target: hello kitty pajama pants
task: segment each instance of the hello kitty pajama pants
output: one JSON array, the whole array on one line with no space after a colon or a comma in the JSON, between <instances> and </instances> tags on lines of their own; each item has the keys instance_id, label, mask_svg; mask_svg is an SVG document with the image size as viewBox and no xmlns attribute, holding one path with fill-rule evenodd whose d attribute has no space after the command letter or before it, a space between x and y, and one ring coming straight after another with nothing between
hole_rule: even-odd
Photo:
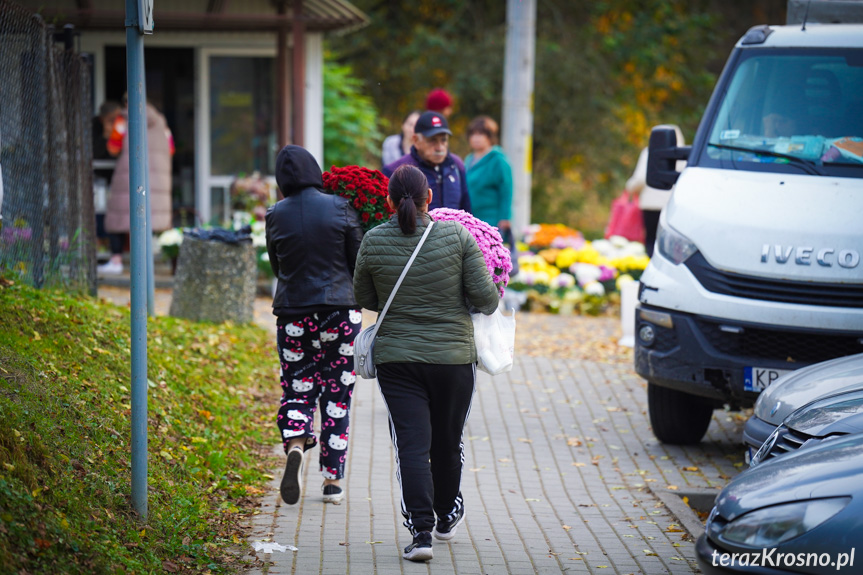
<instances>
[{"instance_id":1,"label":"hello kitty pajama pants","mask_svg":"<svg viewBox=\"0 0 863 575\"><path fill-rule=\"evenodd\" d=\"M318 313L277 326L277 342L280 361L280 383L283 392L277 417L277 422L286 452L291 438L306 437L305 450L312 449L318 442L314 430L314 414L319 404L321 408L320 455L320 470L326 479L339 479L343 477L348 443L350 406L353 387L356 377L354 373L353 340L361 329L362 317L360 309L343 309Z\"/></svg>"}]
</instances>

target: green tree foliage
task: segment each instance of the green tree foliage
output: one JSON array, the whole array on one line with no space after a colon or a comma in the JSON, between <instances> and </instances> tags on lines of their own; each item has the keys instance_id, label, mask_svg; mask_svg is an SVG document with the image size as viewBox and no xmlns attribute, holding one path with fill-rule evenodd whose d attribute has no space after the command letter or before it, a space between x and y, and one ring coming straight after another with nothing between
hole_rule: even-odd
<instances>
[{"instance_id":1,"label":"green tree foliage","mask_svg":"<svg viewBox=\"0 0 863 575\"><path fill-rule=\"evenodd\" d=\"M365 94L363 81L357 78L349 64L338 64L329 52L325 55L324 72L324 166L326 170L332 166L359 165L376 168L379 164L380 146L382 136L378 126L378 113L371 98Z\"/></svg>"},{"instance_id":2,"label":"green tree foliage","mask_svg":"<svg viewBox=\"0 0 863 575\"><path fill-rule=\"evenodd\" d=\"M608 206L634 168L640 149L646 144L652 126L662 123L677 123L691 140L716 76L706 69L715 52L712 30L717 18L688 2L663 0L606 0L574 8L563 1L542 3L549 12L537 16L549 25L537 26L534 158L533 221L560 221L595 234L606 224ZM689 46L701 46L698 50L685 49Z\"/></svg>"},{"instance_id":3,"label":"green tree foliage","mask_svg":"<svg viewBox=\"0 0 863 575\"><path fill-rule=\"evenodd\" d=\"M785 19L769 0L753 0L745 5L714 0L537 0L532 220L564 223L595 233L603 228L611 199L622 189L654 124L675 123L681 126L687 141L691 141L721 66L734 43L750 25ZM428 90L441 86L454 95L455 105L450 125L455 135L450 148L461 155L468 151L464 130L474 115L485 114L501 119L507 4L501 0L352 0L371 17L371 25L352 34L330 37L327 42L340 54L339 62L350 64L366 82L371 97L381 111L381 121L387 133L396 133L404 116L413 109L422 107Z\"/></svg>"}]
</instances>

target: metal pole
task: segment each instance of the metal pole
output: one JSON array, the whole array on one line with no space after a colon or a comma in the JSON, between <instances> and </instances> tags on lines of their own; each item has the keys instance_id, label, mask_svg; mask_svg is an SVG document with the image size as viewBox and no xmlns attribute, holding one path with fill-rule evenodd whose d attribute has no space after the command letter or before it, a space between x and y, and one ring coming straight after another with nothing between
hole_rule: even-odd
<instances>
[{"instance_id":1,"label":"metal pole","mask_svg":"<svg viewBox=\"0 0 863 575\"><path fill-rule=\"evenodd\" d=\"M147 174L146 90L144 80L143 38L139 26L138 0L126 0L126 43L127 67L129 162L130 180L131 306L131 436L132 470L131 492L133 505L142 521L147 519L147 326L146 294L147 250L146 244L147 222L146 174Z\"/></svg>"},{"instance_id":2,"label":"metal pole","mask_svg":"<svg viewBox=\"0 0 863 575\"><path fill-rule=\"evenodd\" d=\"M151 197L152 193L146 193L146 246L147 252L146 256L147 266L147 309L149 317L155 317L154 270L153 235L152 226ZM144 175L144 189L150 191L149 164L149 159L148 148L145 146L144 153L146 169ZM144 88L144 94L146 95L146 85L145 76L142 75L142 81ZM144 130L146 131L146 97L145 98Z\"/></svg>"},{"instance_id":3,"label":"metal pole","mask_svg":"<svg viewBox=\"0 0 863 575\"><path fill-rule=\"evenodd\" d=\"M512 224L514 232L518 238L530 221L532 158L534 71L536 8L536 0L507 0L507 27L505 56L502 125L502 145L512 165L514 194L513 219Z\"/></svg>"}]
</instances>

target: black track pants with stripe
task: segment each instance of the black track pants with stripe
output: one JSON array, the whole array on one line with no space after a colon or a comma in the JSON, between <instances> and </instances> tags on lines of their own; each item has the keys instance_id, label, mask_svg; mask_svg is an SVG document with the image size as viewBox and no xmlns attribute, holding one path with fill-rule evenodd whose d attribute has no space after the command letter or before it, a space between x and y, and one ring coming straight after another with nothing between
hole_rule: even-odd
<instances>
[{"instance_id":1,"label":"black track pants with stripe","mask_svg":"<svg viewBox=\"0 0 863 575\"><path fill-rule=\"evenodd\" d=\"M460 482L464 460L463 430L469 413L475 385L475 364L445 365L414 363L387 363L376 366L378 383L389 413L390 431L395 450L397 474L401 489L401 504L406 526L413 534L424 531L431 531L435 524L435 515L441 520L456 513L463 507Z\"/></svg>"}]
</instances>

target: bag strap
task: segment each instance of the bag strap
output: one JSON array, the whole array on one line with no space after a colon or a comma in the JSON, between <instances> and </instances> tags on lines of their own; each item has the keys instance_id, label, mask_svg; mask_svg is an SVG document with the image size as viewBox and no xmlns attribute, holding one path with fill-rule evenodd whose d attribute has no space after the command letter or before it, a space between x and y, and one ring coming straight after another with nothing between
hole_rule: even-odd
<instances>
[{"instance_id":1,"label":"bag strap","mask_svg":"<svg viewBox=\"0 0 863 575\"><path fill-rule=\"evenodd\" d=\"M391 293L383 309L377 319L376 324L379 326L383 319L393 300L395 295L413 262L418 254L434 223L433 219L427 227L412 255L406 264Z\"/></svg>"}]
</instances>

